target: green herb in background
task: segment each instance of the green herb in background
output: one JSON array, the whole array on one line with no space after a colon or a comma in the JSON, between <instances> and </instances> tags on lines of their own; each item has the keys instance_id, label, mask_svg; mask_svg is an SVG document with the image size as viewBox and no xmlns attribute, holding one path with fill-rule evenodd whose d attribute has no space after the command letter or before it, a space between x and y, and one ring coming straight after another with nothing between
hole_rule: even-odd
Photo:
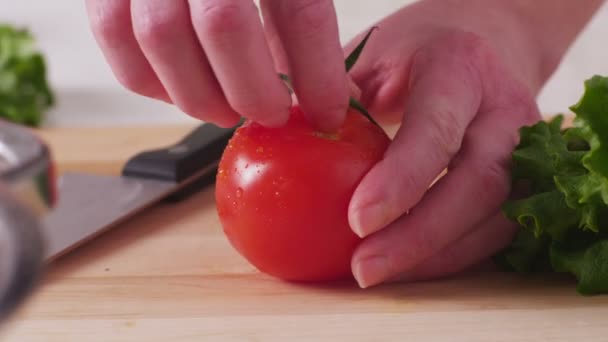
<instances>
[{"instance_id":1,"label":"green herb in background","mask_svg":"<svg viewBox=\"0 0 608 342\"><path fill-rule=\"evenodd\" d=\"M503 205L503 211L508 218L520 224L521 228L513 242L496 256L496 260L507 268L521 273L550 272L569 273L578 279L577 292L586 295L608 293L608 77L595 76L585 82L584 94L578 103L570 108L576 115L573 127L562 129L563 115L558 116L549 122L542 121L520 130L520 141L512 155L513 166L512 173L514 186L525 184L529 191L525 197L508 201Z\"/></svg>"},{"instance_id":2,"label":"green herb in background","mask_svg":"<svg viewBox=\"0 0 608 342\"><path fill-rule=\"evenodd\" d=\"M47 82L46 76L47 72L44 57L34 49L34 39L29 31L25 29L18 29L6 24L0 24L0 118L28 126L39 126L43 119L44 112L54 104L54 96Z\"/></svg>"}]
</instances>

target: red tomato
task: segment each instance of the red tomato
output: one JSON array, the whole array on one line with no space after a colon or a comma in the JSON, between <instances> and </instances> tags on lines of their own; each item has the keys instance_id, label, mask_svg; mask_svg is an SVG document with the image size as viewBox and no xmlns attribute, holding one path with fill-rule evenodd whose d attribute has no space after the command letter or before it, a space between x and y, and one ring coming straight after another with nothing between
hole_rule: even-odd
<instances>
[{"instance_id":1,"label":"red tomato","mask_svg":"<svg viewBox=\"0 0 608 342\"><path fill-rule=\"evenodd\" d=\"M216 197L218 213L226 235L237 251L259 270L270 275L290 281L329 281L352 277L350 263L351 255L361 239L351 231L348 223L347 210L352 194L359 182L372 166L381 159L390 141L385 132L359 113L350 111L342 128L334 134L319 133L310 125L298 106L292 108L289 122L281 128L267 128L253 122L247 122L236 131L225 150L220 163L216 183Z\"/></svg>"}]
</instances>

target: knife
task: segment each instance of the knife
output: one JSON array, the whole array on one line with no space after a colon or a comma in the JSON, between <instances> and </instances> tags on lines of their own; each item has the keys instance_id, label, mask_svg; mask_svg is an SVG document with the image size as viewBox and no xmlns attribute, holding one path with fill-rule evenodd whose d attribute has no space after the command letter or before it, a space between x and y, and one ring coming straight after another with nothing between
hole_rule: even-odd
<instances>
[{"instance_id":1,"label":"knife","mask_svg":"<svg viewBox=\"0 0 608 342\"><path fill-rule=\"evenodd\" d=\"M124 164L120 175L111 176L72 172L65 173L58 180L58 200L54 209L44 218L43 225L47 244L45 261L50 262L92 239L129 218L159 202L174 203L182 200L213 182L221 156L236 128L221 128L210 123L204 123L195 128L180 141L166 148L144 151L133 156Z\"/></svg>"}]
</instances>

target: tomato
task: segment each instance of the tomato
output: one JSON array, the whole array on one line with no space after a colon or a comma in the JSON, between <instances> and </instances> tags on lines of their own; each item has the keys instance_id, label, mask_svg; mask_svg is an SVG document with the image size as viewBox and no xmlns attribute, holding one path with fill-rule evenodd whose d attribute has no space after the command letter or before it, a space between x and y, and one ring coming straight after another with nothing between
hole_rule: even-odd
<instances>
[{"instance_id":1,"label":"tomato","mask_svg":"<svg viewBox=\"0 0 608 342\"><path fill-rule=\"evenodd\" d=\"M350 230L347 215L348 205L355 188L369 169L381 159L390 141L385 132L362 115L350 110L344 124L336 133L329 134L316 131L299 108L295 106L291 109L289 122L280 128L266 128L254 122L247 121L237 129L224 152L219 165L216 181L216 197L218 214L226 236L237 251L259 270L272 276L291 281L326 281L351 278L350 261L353 252L361 239Z\"/></svg>"}]
</instances>

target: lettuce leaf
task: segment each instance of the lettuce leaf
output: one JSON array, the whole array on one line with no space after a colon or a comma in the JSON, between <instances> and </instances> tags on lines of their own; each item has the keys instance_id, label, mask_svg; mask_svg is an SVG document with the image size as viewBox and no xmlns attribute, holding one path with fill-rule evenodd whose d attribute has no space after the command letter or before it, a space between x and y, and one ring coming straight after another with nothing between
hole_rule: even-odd
<instances>
[{"instance_id":1,"label":"lettuce leaf","mask_svg":"<svg viewBox=\"0 0 608 342\"><path fill-rule=\"evenodd\" d=\"M503 204L503 212L506 217L519 224L520 229L512 243L495 256L495 260L508 269L521 273L542 272L556 272L572 274L578 281L577 292L586 295L608 293L608 77L596 75L585 81L584 93L579 102L570 108L576 116L572 128L562 129L563 116L559 115L549 121L542 121L520 129L520 141L512 153L512 180L515 189L525 185L526 193L518 198L510 199Z\"/></svg>"},{"instance_id":2,"label":"lettuce leaf","mask_svg":"<svg viewBox=\"0 0 608 342\"><path fill-rule=\"evenodd\" d=\"M44 111L52 106L56 101L47 81L47 69L43 55L34 50L34 42L33 37L29 31L15 28L9 25L0 25L0 118L28 126L39 126L42 122Z\"/></svg>"},{"instance_id":3,"label":"lettuce leaf","mask_svg":"<svg viewBox=\"0 0 608 342\"><path fill-rule=\"evenodd\" d=\"M608 240L605 239L596 241L582 248L576 249L569 248L567 244L564 246L561 244L553 244L550 249L550 260L555 271L560 272L572 273L579 279L578 292L584 294L608 293Z\"/></svg>"}]
</instances>

